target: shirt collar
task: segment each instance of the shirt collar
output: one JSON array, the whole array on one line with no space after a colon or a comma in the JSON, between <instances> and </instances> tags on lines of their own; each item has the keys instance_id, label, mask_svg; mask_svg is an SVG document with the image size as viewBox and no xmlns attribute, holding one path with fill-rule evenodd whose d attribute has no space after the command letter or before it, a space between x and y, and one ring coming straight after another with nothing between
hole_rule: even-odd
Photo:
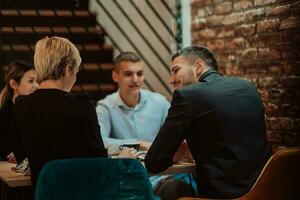
<instances>
[{"instance_id":1,"label":"shirt collar","mask_svg":"<svg viewBox=\"0 0 300 200\"><path fill-rule=\"evenodd\" d=\"M120 91L118 89L117 93L117 97L116 102L119 107L122 107L128 109L136 110L143 106L147 100L147 95L141 88L140 93L140 98L139 102L134 108L130 107L127 106L122 99L120 95Z\"/></svg>"},{"instance_id":2,"label":"shirt collar","mask_svg":"<svg viewBox=\"0 0 300 200\"><path fill-rule=\"evenodd\" d=\"M205 78L212 74L217 74L221 76L223 75L218 72L212 69L209 69L209 70L203 73L200 77L198 81L199 82L205 81Z\"/></svg>"}]
</instances>

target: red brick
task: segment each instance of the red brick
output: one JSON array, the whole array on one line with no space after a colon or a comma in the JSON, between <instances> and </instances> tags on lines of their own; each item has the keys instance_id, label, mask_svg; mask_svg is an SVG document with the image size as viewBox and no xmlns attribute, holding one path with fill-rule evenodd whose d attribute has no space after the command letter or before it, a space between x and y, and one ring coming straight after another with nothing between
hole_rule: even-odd
<instances>
[{"instance_id":1,"label":"red brick","mask_svg":"<svg viewBox=\"0 0 300 200\"><path fill-rule=\"evenodd\" d=\"M283 64L278 62L277 63L273 63L269 64L268 70L270 74L281 74L282 72Z\"/></svg>"},{"instance_id":2,"label":"red brick","mask_svg":"<svg viewBox=\"0 0 300 200\"><path fill-rule=\"evenodd\" d=\"M295 118L294 125L295 130L300 130L300 120L298 117L296 120Z\"/></svg>"},{"instance_id":3,"label":"red brick","mask_svg":"<svg viewBox=\"0 0 300 200\"><path fill-rule=\"evenodd\" d=\"M292 11L292 7L291 9L290 5L285 5L276 7L268 8L267 8L266 12L266 16L270 17L274 17L275 16L280 17L288 15L290 15Z\"/></svg>"},{"instance_id":4,"label":"red brick","mask_svg":"<svg viewBox=\"0 0 300 200\"><path fill-rule=\"evenodd\" d=\"M273 76L269 76L265 77L259 77L258 84L259 84L259 88L265 88L280 87L282 86L282 80Z\"/></svg>"},{"instance_id":5,"label":"red brick","mask_svg":"<svg viewBox=\"0 0 300 200\"><path fill-rule=\"evenodd\" d=\"M255 29L256 25L254 24L243 24L243 25L236 27L235 32L235 36L246 36L253 35L255 33Z\"/></svg>"},{"instance_id":6,"label":"red brick","mask_svg":"<svg viewBox=\"0 0 300 200\"><path fill-rule=\"evenodd\" d=\"M269 20L261 21L257 22L257 33L266 32L276 32L278 30L279 24L279 19L275 19L273 20Z\"/></svg>"},{"instance_id":7,"label":"red brick","mask_svg":"<svg viewBox=\"0 0 300 200\"><path fill-rule=\"evenodd\" d=\"M289 103L282 103L280 110L281 114L284 115L289 116L293 116L299 114L300 110L300 109L299 105L295 105L295 104L291 102Z\"/></svg>"},{"instance_id":8,"label":"red brick","mask_svg":"<svg viewBox=\"0 0 300 200\"><path fill-rule=\"evenodd\" d=\"M194 7L202 6L206 5L208 1L209 0L191 0L191 3L192 7L196 6Z\"/></svg>"},{"instance_id":9,"label":"red brick","mask_svg":"<svg viewBox=\"0 0 300 200\"><path fill-rule=\"evenodd\" d=\"M236 65L234 65L231 69L231 74L234 75L241 75L245 73L244 70L245 69Z\"/></svg>"},{"instance_id":10,"label":"red brick","mask_svg":"<svg viewBox=\"0 0 300 200\"><path fill-rule=\"evenodd\" d=\"M224 1L226 2L221 2L216 5L214 12L216 14L223 14L228 13L232 11L232 2L230 1Z\"/></svg>"},{"instance_id":11,"label":"red brick","mask_svg":"<svg viewBox=\"0 0 300 200\"><path fill-rule=\"evenodd\" d=\"M300 31L298 31L292 38L293 43L300 43Z\"/></svg>"},{"instance_id":12,"label":"red brick","mask_svg":"<svg viewBox=\"0 0 300 200\"><path fill-rule=\"evenodd\" d=\"M234 4L234 10L237 11L248 9L253 7L253 1L251 0L238 0L240 1L235 1Z\"/></svg>"},{"instance_id":13,"label":"red brick","mask_svg":"<svg viewBox=\"0 0 300 200\"><path fill-rule=\"evenodd\" d=\"M258 91L261 97L262 101L267 102L269 102L269 94L267 89L258 89Z\"/></svg>"},{"instance_id":14,"label":"red brick","mask_svg":"<svg viewBox=\"0 0 300 200\"><path fill-rule=\"evenodd\" d=\"M196 17L192 22L191 28L193 29L191 30L198 30L206 28L206 23L207 23L205 18L200 18Z\"/></svg>"},{"instance_id":15,"label":"red brick","mask_svg":"<svg viewBox=\"0 0 300 200\"><path fill-rule=\"evenodd\" d=\"M265 17L265 8L261 8L257 9L253 9L245 12L244 17L244 21L247 22L251 22L264 19Z\"/></svg>"},{"instance_id":16,"label":"red brick","mask_svg":"<svg viewBox=\"0 0 300 200\"><path fill-rule=\"evenodd\" d=\"M299 88L300 86L300 78L298 77L283 77L282 80L283 78L283 83L284 87L289 88Z\"/></svg>"},{"instance_id":17,"label":"red brick","mask_svg":"<svg viewBox=\"0 0 300 200\"><path fill-rule=\"evenodd\" d=\"M257 74L257 69L258 67L256 63L251 63L253 64L243 64L245 71L246 74Z\"/></svg>"},{"instance_id":18,"label":"red brick","mask_svg":"<svg viewBox=\"0 0 300 200\"><path fill-rule=\"evenodd\" d=\"M265 105L265 111L267 115L275 115L279 113L279 108L278 104L273 103L269 102L268 101Z\"/></svg>"},{"instance_id":19,"label":"red brick","mask_svg":"<svg viewBox=\"0 0 300 200\"><path fill-rule=\"evenodd\" d=\"M291 44L294 37L294 33L292 32L285 32L281 33L281 38L280 43L282 44L287 45Z\"/></svg>"},{"instance_id":20,"label":"red brick","mask_svg":"<svg viewBox=\"0 0 300 200\"><path fill-rule=\"evenodd\" d=\"M205 6L204 9L207 17L208 16L213 14L214 8L211 6Z\"/></svg>"},{"instance_id":21,"label":"red brick","mask_svg":"<svg viewBox=\"0 0 300 200\"><path fill-rule=\"evenodd\" d=\"M234 37L234 30L230 28L222 27L224 28L219 28L217 32L217 37L219 38Z\"/></svg>"},{"instance_id":22,"label":"red brick","mask_svg":"<svg viewBox=\"0 0 300 200\"><path fill-rule=\"evenodd\" d=\"M221 52L223 53L217 53L217 58L219 63L220 62L225 63L229 61L229 58L230 54L228 53Z\"/></svg>"},{"instance_id":23,"label":"red brick","mask_svg":"<svg viewBox=\"0 0 300 200\"><path fill-rule=\"evenodd\" d=\"M297 99L297 94L298 94L296 90L293 88L291 88L285 87L286 83L287 82L283 81L285 89L285 90L281 103L284 104L295 104L295 100ZM297 102L299 102L298 100Z\"/></svg>"},{"instance_id":24,"label":"red brick","mask_svg":"<svg viewBox=\"0 0 300 200\"><path fill-rule=\"evenodd\" d=\"M202 8L203 9L198 9L197 12L197 17L205 17L206 15L206 13L204 9Z\"/></svg>"},{"instance_id":25,"label":"red brick","mask_svg":"<svg viewBox=\"0 0 300 200\"><path fill-rule=\"evenodd\" d=\"M210 27L219 26L223 24L224 16L220 15L212 15L214 16L207 17L207 26Z\"/></svg>"},{"instance_id":26,"label":"red brick","mask_svg":"<svg viewBox=\"0 0 300 200\"><path fill-rule=\"evenodd\" d=\"M300 13L300 1L299 1L297 2L296 2L292 4L293 12L294 16L298 15L299 17Z\"/></svg>"},{"instance_id":27,"label":"red brick","mask_svg":"<svg viewBox=\"0 0 300 200\"><path fill-rule=\"evenodd\" d=\"M272 99L272 102L281 102L283 97L284 97L285 90L281 88L276 88L274 87L270 89L269 93L270 95L270 99Z\"/></svg>"},{"instance_id":28,"label":"red brick","mask_svg":"<svg viewBox=\"0 0 300 200\"><path fill-rule=\"evenodd\" d=\"M255 35L252 37L248 37L248 41L251 47L264 47L265 45L265 36L261 35Z\"/></svg>"},{"instance_id":29,"label":"red brick","mask_svg":"<svg viewBox=\"0 0 300 200\"><path fill-rule=\"evenodd\" d=\"M261 63L258 63L257 73L262 74L267 74L268 72L268 65L269 67L268 63L263 62L259 62Z\"/></svg>"},{"instance_id":30,"label":"red brick","mask_svg":"<svg viewBox=\"0 0 300 200\"><path fill-rule=\"evenodd\" d=\"M293 47L289 46L289 47L285 49L284 53L284 57L287 59L296 58L294 59L300 58L300 51L299 47Z\"/></svg>"},{"instance_id":31,"label":"red brick","mask_svg":"<svg viewBox=\"0 0 300 200\"><path fill-rule=\"evenodd\" d=\"M259 48L258 51L257 57L258 59L267 60L274 60L283 58L283 57L282 53L280 49L272 48Z\"/></svg>"},{"instance_id":32,"label":"red brick","mask_svg":"<svg viewBox=\"0 0 300 200\"><path fill-rule=\"evenodd\" d=\"M254 60L252 59L256 58L257 54L257 52L256 48L247 48L249 49L241 50L237 51L237 56L240 60L241 59L242 62L248 60Z\"/></svg>"},{"instance_id":33,"label":"red brick","mask_svg":"<svg viewBox=\"0 0 300 200\"><path fill-rule=\"evenodd\" d=\"M211 39L216 37L216 31L212 29L205 29L199 32L199 39Z\"/></svg>"},{"instance_id":34,"label":"red brick","mask_svg":"<svg viewBox=\"0 0 300 200\"><path fill-rule=\"evenodd\" d=\"M295 62L290 61L292 62L288 62L284 64L283 69L283 73L289 75L293 75L300 76L300 62L294 61Z\"/></svg>"},{"instance_id":35,"label":"red brick","mask_svg":"<svg viewBox=\"0 0 300 200\"><path fill-rule=\"evenodd\" d=\"M270 49L268 48L259 48L257 54L257 59L262 60L268 59L270 54Z\"/></svg>"},{"instance_id":36,"label":"red brick","mask_svg":"<svg viewBox=\"0 0 300 200\"><path fill-rule=\"evenodd\" d=\"M199 39L199 33L197 32L192 32L191 37L192 37L191 41L192 39L192 43L196 43Z\"/></svg>"},{"instance_id":37,"label":"red brick","mask_svg":"<svg viewBox=\"0 0 300 200\"><path fill-rule=\"evenodd\" d=\"M224 48L224 40L218 39L217 40L209 41L207 44L208 47L213 50L223 50Z\"/></svg>"},{"instance_id":38,"label":"red brick","mask_svg":"<svg viewBox=\"0 0 300 200\"><path fill-rule=\"evenodd\" d=\"M291 29L300 27L300 19L297 17L291 17L286 19L285 19L281 21L280 28L281 29Z\"/></svg>"},{"instance_id":39,"label":"red brick","mask_svg":"<svg viewBox=\"0 0 300 200\"><path fill-rule=\"evenodd\" d=\"M243 22L244 20L244 14L241 12L237 13L233 13L225 16L223 23L225 25L229 25Z\"/></svg>"},{"instance_id":40,"label":"red brick","mask_svg":"<svg viewBox=\"0 0 300 200\"><path fill-rule=\"evenodd\" d=\"M272 131L268 131L267 134L267 138L269 142L282 142L283 138L282 134L283 136L285 132L281 131L277 131L271 130Z\"/></svg>"},{"instance_id":41,"label":"red brick","mask_svg":"<svg viewBox=\"0 0 300 200\"><path fill-rule=\"evenodd\" d=\"M293 128L293 120L289 118L281 117L279 117L275 118L273 117L269 119L269 124L271 129L276 130L292 130Z\"/></svg>"},{"instance_id":42,"label":"red brick","mask_svg":"<svg viewBox=\"0 0 300 200\"><path fill-rule=\"evenodd\" d=\"M300 137L299 133L292 130L293 131L286 132L283 139L284 139L283 142L284 143L290 144L292 146L299 146L300 142Z\"/></svg>"},{"instance_id":43,"label":"red brick","mask_svg":"<svg viewBox=\"0 0 300 200\"><path fill-rule=\"evenodd\" d=\"M226 41L226 48L235 49L239 48L243 48L247 47L247 40L246 42L245 38L243 38L239 37L241 38L237 38L231 39Z\"/></svg>"},{"instance_id":44,"label":"red brick","mask_svg":"<svg viewBox=\"0 0 300 200\"><path fill-rule=\"evenodd\" d=\"M278 1L276 0L254 0L254 5L257 6L265 5L275 3Z\"/></svg>"},{"instance_id":45,"label":"red brick","mask_svg":"<svg viewBox=\"0 0 300 200\"><path fill-rule=\"evenodd\" d=\"M281 38L280 33L276 33L277 34L268 35L266 35L265 34L264 39L266 46L272 47L270 46L276 46L281 45Z\"/></svg>"}]
</instances>

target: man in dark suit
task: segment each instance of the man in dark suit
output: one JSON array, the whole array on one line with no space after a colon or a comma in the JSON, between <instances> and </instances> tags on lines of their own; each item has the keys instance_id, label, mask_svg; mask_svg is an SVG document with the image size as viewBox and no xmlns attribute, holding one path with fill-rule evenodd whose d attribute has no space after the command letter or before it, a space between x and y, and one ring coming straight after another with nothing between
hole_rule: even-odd
<instances>
[{"instance_id":1,"label":"man in dark suit","mask_svg":"<svg viewBox=\"0 0 300 200\"><path fill-rule=\"evenodd\" d=\"M196 178L199 196L203 197L220 198L232 198L240 196L246 193L254 183L270 154L270 149L267 143L264 116L264 108L256 88L247 81L235 78L227 77L223 76L217 72L218 66L216 59L212 51L205 47L201 46L189 46L178 51L172 56L171 73L171 82L176 89L173 95L173 99L166 119L155 140L147 153L145 160L146 167L150 173L157 173L163 171L173 164L173 158L182 143L185 139L196 163Z\"/></svg>"}]
</instances>

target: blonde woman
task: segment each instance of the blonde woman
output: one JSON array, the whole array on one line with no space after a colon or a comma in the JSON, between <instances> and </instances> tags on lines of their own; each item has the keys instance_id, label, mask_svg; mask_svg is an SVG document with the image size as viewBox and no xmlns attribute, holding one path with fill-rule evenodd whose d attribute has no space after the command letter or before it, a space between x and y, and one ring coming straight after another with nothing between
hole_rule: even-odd
<instances>
[{"instance_id":1,"label":"blonde woman","mask_svg":"<svg viewBox=\"0 0 300 200\"><path fill-rule=\"evenodd\" d=\"M69 40L61 37L47 37L38 41L35 47L34 62L38 80L40 83L40 89L28 96L19 97L16 101L15 111L16 127L16 131L19 137L19 142L14 151L17 161L22 161L27 155L31 169L31 179L34 186L39 173L45 163L51 160L58 159L80 157L89 157L102 156L106 157L107 153L102 140L96 114L95 109L88 96L82 95L77 95L69 93L76 80L76 76L81 62L81 58L77 49Z\"/></svg>"},{"instance_id":2,"label":"blonde woman","mask_svg":"<svg viewBox=\"0 0 300 200\"><path fill-rule=\"evenodd\" d=\"M38 83L36 82L37 76L33 66L29 63L24 61L14 61L9 64L4 76L5 78L5 86L2 90L0 96L0 152L0 156L2 160L7 160L10 162L15 162L14 156L12 152L11 143L11 134L10 132L12 127L13 109L16 98L20 95L28 95L35 91L38 87Z\"/></svg>"}]
</instances>

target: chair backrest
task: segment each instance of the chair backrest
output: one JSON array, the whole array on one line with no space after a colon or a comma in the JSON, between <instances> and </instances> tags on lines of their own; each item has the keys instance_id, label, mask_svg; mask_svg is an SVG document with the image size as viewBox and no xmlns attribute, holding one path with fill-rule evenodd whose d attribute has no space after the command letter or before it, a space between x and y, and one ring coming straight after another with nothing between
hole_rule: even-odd
<instances>
[{"instance_id":1,"label":"chair backrest","mask_svg":"<svg viewBox=\"0 0 300 200\"><path fill-rule=\"evenodd\" d=\"M241 197L234 200L296 200L300 199L300 147L292 147L290 148L283 149L273 154L264 167L260 175L251 189L248 193ZM210 200L205 198L200 198L183 197L178 200Z\"/></svg>"},{"instance_id":2,"label":"chair backrest","mask_svg":"<svg viewBox=\"0 0 300 200\"><path fill-rule=\"evenodd\" d=\"M74 200L99 199L107 200L111 199L126 200L130 199L135 200L150 200L154 199L151 185L149 181L148 174L145 169L139 161L131 159L118 159L96 158L80 158L76 159L67 159L51 161L46 164L42 169L39 175L35 192L35 200L66 200L70 199Z\"/></svg>"},{"instance_id":3,"label":"chair backrest","mask_svg":"<svg viewBox=\"0 0 300 200\"><path fill-rule=\"evenodd\" d=\"M295 199L300 199L300 147L293 147L280 150L273 155L271 157L266 164L256 182L252 188L247 194L237 200L261 200L268 199L272 200Z\"/></svg>"}]
</instances>

